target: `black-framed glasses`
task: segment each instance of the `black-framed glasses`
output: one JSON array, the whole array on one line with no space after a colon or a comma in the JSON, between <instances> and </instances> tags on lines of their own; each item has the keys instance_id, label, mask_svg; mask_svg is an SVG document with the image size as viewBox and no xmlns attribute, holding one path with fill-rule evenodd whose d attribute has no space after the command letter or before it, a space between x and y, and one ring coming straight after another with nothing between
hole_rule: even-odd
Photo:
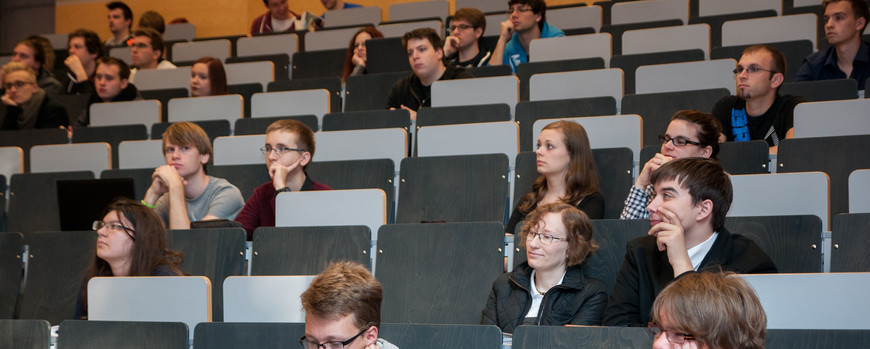
<instances>
[{"instance_id":1,"label":"black-framed glasses","mask_svg":"<svg viewBox=\"0 0 870 349\"><path fill-rule=\"evenodd\" d=\"M520 12L529 12L534 10L530 7L516 6L518 7L510 7L508 10L508 14L513 14L515 11Z\"/></svg>"},{"instance_id":2,"label":"black-framed glasses","mask_svg":"<svg viewBox=\"0 0 870 349\"><path fill-rule=\"evenodd\" d=\"M135 231L134 229L127 227L120 223L115 222L111 223L107 223L97 220L92 223L92 230L97 231L105 227L115 232L124 232L128 236L135 242L135 238L133 234Z\"/></svg>"},{"instance_id":3,"label":"black-framed glasses","mask_svg":"<svg viewBox=\"0 0 870 349\"><path fill-rule=\"evenodd\" d=\"M452 32L458 30L456 29L462 30L466 30L471 28L475 28L474 26L466 24L460 24L456 25L451 25L448 29Z\"/></svg>"},{"instance_id":4,"label":"black-framed glasses","mask_svg":"<svg viewBox=\"0 0 870 349\"><path fill-rule=\"evenodd\" d=\"M676 146L680 147L684 147L685 145L689 144L697 146L702 146L703 144L699 142L692 141L686 138L681 136L673 137L673 138L666 134L664 135L659 135L658 137L660 141L664 144L668 142L672 142Z\"/></svg>"},{"instance_id":5,"label":"black-framed glasses","mask_svg":"<svg viewBox=\"0 0 870 349\"><path fill-rule=\"evenodd\" d=\"M542 234L537 232L529 231L527 235L527 241L531 241L538 237L543 244L549 245L556 241L567 241L567 238L561 238L553 236L549 234Z\"/></svg>"},{"instance_id":6,"label":"black-framed glasses","mask_svg":"<svg viewBox=\"0 0 870 349\"><path fill-rule=\"evenodd\" d=\"M12 89L13 87L17 89L20 89L26 85L31 84L33 83L31 82L27 82L19 80L13 82L7 83L3 83L2 86L7 90Z\"/></svg>"},{"instance_id":7,"label":"black-framed glasses","mask_svg":"<svg viewBox=\"0 0 870 349\"><path fill-rule=\"evenodd\" d=\"M337 341L328 342L320 343L311 342L304 336L299 339L299 342L303 349L342 349L351 343L368 330L371 327L369 326L362 330L357 334L349 339L341 342Z\"/></svg>"},{"instance_id":8,"label":"black-framed glasses","mask_svg":"<svg viewBox=\"0 0 870 349\"><path fill-rule=\"evenodd\" d=\"M737 75L741 74L744 70L748 72L748 74L753 75L759 72L760 71L766 71L772 73L772 74L777 72L776 71L763 68L759 66L755 65L751 65L747 68L738 65L732 72L736 75Z\"/></svg>"},{"instance_id":9,"label":"black-framed glasses","mask_svg":"<svg viewBox=\"0 0 870 349\"><path fill-rule=\"evenodd\" d=\"M653 338L657 338L660 334L665 333L669 342L676 344L682 344L686 341L692 341L697 338L693 335L686 333L677 332L670 329L666 329L659 325L649 321L647 328L649 333Z\"/></svg>"},{"instance_id":10,"label":"black-framed glasses","mask_svg":"<svg viewBox=\"0 0 870 349\"><path fill-rule=\"evenodd\" d=\"M273 152L273 151L277 152L278 155L283 155L291 151L295 151L304 152L307 150L300 148L292 148L280 146L278 147L265 146L260 148L262 155L267 156Z\"/></svg>"}]
</instances>

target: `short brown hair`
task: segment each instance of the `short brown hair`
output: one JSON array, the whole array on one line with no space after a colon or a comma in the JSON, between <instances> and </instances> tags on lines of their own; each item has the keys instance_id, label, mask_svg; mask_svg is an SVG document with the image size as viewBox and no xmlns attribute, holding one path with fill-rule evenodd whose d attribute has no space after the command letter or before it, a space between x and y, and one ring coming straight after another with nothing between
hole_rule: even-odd
<instances>
[{"instance_id":1,"label":"short brown hair","mask_svg":"<svg viewBox=\"0 0 870 349\"><path fill-rule=\"evenodd\" d=\"M546 22L546 13L547 5L544 0L508 0L508 6L510 7L516 4L520 4L529 6L532 10L534 14L541 14L541 19L538 25L539 29L543 30L544 23Z\"/></svg>"},{"instance_id":2,"label":"short brown hair","mask_svg":"<svg viewBox=\"0 0 870 349\"><path fill-rule=\"evenodd\" d=\"M165 50L165 44L161 34L155 30L150 28L145 27L145 28L140 27L131 34L135 37L138 36L142 36L147 37L150 41L150 45L153 50L161 52L161 58Z\"/></svg>"},{"instance_id":3,"label":"short brown hair","mask_svg":"<svg viewBox=\"0 0 870 349\"><path fill-rule=\"evenodd\" d=\"M407 46L409 41L413 39L424 39L429 41L432 45L434 50L442 49L442 44L441 39L438 33L434 30L430 28L419 28L405 33L402 38L402 44L404 49L407 50Z\"/></svg>"},{"instance_id":4,"label":"short brown hair","mask_svg":"<svg viewBox=\"0 0 870 349\"><path fill-rule=\"evenodd\" d=\"M528 215L520 233L520 241L527 242L528 234L542 221L544 216L549 213L556 213L561 215L562 222L566 229L566 235L569 246L567 252L567 265L572 266L582 264L598 248L598 244L593 240L593 229L591 221L585 213L573 206L562 202L557 202L544 205L538 207Z\"/></svg>"},{"instance_id":5,"label":"short brown hair","mask_svg":"<svg viewBox=\"0 0 870 349\"><path fill-rule=\"evenodd\" d=\"M867 26L868 21L870 21L870 9L866 0L823 0L822 6L826 9L829 4L837 2L844 1L850 3L853 13L856 18L865 18L865 24L862 30L862 34Z\"/></svg>"},{"instance_id":6,"label":"short brown hair","mask_svg":"<svg viewBox=\"0 0 870 349\"><path fill-rule=\"evenodd\" d=\"M663 313L668 322L669 329L693 335L698 343L707 348L760 349L764 348L766 329L766 315L756 294L750 285L736 274L729 272L702 272L687 274L673 282L662 290L653 303L651 318L654 323L661 325Z\"/></svg>"},{"instance_id":7,"label":"short brown hair","mask_svg":"<svg viewBox=\"0 0 870 349\"><path fill-rule=\"evenodd\" d=\"M274 122L267 127L266 134L276 131L284 131L293 133L297 135L297 146L309 153L312 160L315 152L315 142L314 133L308 126L301 122L293 119L283 119Z\"/></svg>"},{"instance_id":8,"label":"short brown hair","mask_svg":"<svg viewBox=\"0 0 870 349\"><path fill-rule=\"evenodd\" d=\"M163 17L158 12L152 11L147 11L141 15L138 25L140 29L145 28L150 28L156 31L162 35L165 31L165 21Z\"/></svg>"},{"instance_id":9,"label":"short brown hair","mask_svg":"<svg viewBox=\"0 0 870 349\"><path fill-rule=\"evenodd\" d=\"M731 181L727 174L717 161L705 158L696 158L682 158L673 160L666 163L653 172L650 177L650 183L654 185L660 181L674 180L682 187L687 189L692 198L692 204L697 205L701 202L709 199L713 204L711 220L715 232L724 226L726 216L733 198L733 191Z\"/></svg>"},{"instance_id":10,"label":"short brown hair","mask_svg":"<svg viewBox=\"0 0 870 349\"><path fill-rule=\"evenodd\" d=\"M34 60L40 65L40 69L45 69L49 71L53 70L53 66L48 66L46 63L46 48L40 40L33 38L29 37L17 43L16 45L23 45L30 48L33 52L33 56ZM45 42L48 42L50 48L50 43L46 39ZM38 37L37 35L32 37ZM37 70L37 76L39 73ZM52 63L53 65L53 58Z\"/></svg>"},{"instance_id":11,"label":"short brown hair","mask_svg":"<svg viewBox=\"0 0 870 349\"><path fill-rule=\"evenodd\" d=\"M484 13L479 10L475 8L461 8L456 11L452 17L453 20L463 20L469 23L473 28L480 28L484 33L486 28L486 18Z\"/></svg>"},{"instance_id":12,"label":"short brown hair","mask_svg":"<svg viewBox=\"0 0 870 349\"><path fill-rule=\"evenodd\" d=\"M110 56L105 56L98 59L96 66L103 65L113 65L119 67L119 77L122 79L129 79L130 75L130 69L128 65L124 61L114 57Z\"/></svg>"},{"instance_id":13,"label":"short brown hair","mask_svg":"<svg viewBox=\"0 0 870 349\"><path fill-rule=\"evenodd\" d=\"M207 154L211 160L213 152L209 138L205 131L199 126L191 122L182 121L174 123L167 128L162 137L162 145L165 155L167 144L170 143L180 146L192 146L196 147L200 154ZM207 170L206 164L203 164L203 171Z\"/></svg>"},{"instance_id":14,"label":"short brown hair","mask_svg":"<svg viewBox=\"0 0 870 349\"><path fill-rule=\"evenodd\" d=\"M87 51L91 54L96 54L96 58L99 58L105 55L104 48L100 39L98 35L94 32L90 30L84 29L79 29L72 32L68 35L68 43L73 38L78 37L82 37L85 43Z\"/></svg>"},{"instance_id":15,"label":"short brown hair","mask_svg":"<svg viewBox=\"0 0 870 349\"><path fill-rule=\"evenodd\" d=\"M380 311L382 299L382 287L372 274L363 266L354 262L343 261L332 263L312 281L308 288L301 296L302 305L305 312L321 318L336 320L348 315L352 315L354 324L361 329L370 326L380 327Z\"/></svg>"},{"instance_id":16,"label":"short brown hair","mask_svg":"<svg viewBox=\"0 0 870 349\"><path fill-rule=\"evenodd\" d=\"M772 59L771 78L775 73L786 74L786 60L784 56L781 51L776 48L772 46L766 45L754 45L745 49L742 54L743 55L754 53L760 51L764 51L770 54Z\"/></svg>"}]
</instances>

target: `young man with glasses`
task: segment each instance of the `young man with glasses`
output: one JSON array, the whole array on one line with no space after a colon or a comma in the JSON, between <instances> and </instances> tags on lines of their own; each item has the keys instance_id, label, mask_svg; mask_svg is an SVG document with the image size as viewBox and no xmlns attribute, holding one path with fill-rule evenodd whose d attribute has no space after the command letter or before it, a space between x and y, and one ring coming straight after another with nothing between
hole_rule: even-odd
<instances>
[{"instance_id":1,"label":"young man with glasses","mask_svg":"<svg viewBox=\"0 0 870 349\"><path fill-rule=\"evenodd\" d=\"M312 159L315 151L315 143L313 131L301 122L290 119L274 121L266 130L266 139L264 147L260 149L264 157L268 172L272 181L267 182L255 189L242 210L235 219L242 224L247 233L248 240L252 239L253 231L258 227L264 226L269 227L275 226L276 204L276 196L283 192L322 190L330 190L329 186L314 181L305 173L305 169Z\"/></svg>"},{"instance_id":2,"label":"young man with glasses","mask_svg":"<svg viewBox=\"0 0 870 349\"><path fill-rule=\"evenodd\" d=\"M0 117L3 117L0 130L10 130L44 128L55 128L69 126L68 114L65 107L49 97L44 90L37 85L36 73L24 62L9 62L2 67L2 84L4 91L0 100L5 107Z\"/></svg>"},{"instance_id":3,"label":"young man with glasses","mask_svg":"<svg viewBox=\"0 0 870 349\"><path fill-rule=\"evenodd\" d=\"M712 110L712 114L719 120L723 127L723 137L728 141L764 140L769 144L771 154L775 154L780 140L793 137L793 110L797 104L804 101L802 98L788 95L782 96L777 93L784 80L786 65L784 55L775 48L765 45L754 45L744 51L734 71L737 87L737 96L725 96L717 102Z\"/></svg>"},{"instance_id":4,"label":"young man with glasses","mask_svg":"<svg viewBox=\"0 0 870 349\"><path fill-rule=\"evenodd\" d=\"M208 175L206 167L212 155L212 148L208 136L202 128L192 122L176 122L167 128L163 135L162 146L166 164L157 168L152 175L152 183L141 203L147 206L153 208L169 229L190 229L191 222L212 220L233 219L241 210L244 203L240 190L226 180Z\"/></svg>"},{"instance_id":5,"label":"young man with glasses","mask_svg":"<svg viewBox=\"0 0 870 349\"><path fill-rule=\"evenodd\" d=\"M647 325L654 340L652 349L685 348L699 348L718 349L722 348L747 349L763 349L764 345L767 325L765 312L755 292L747 282L734 273L701 272L687 275L675 281L666 287L655 300L652 310L652 321Z\"/></svg>"},{"instance_id":6,"label":"young man with glasses","mask_svg":"<svg viewBox=\"0 0 870 349\"><path fill-rule=\"evenodd\" d=\"M805 81L850 78L858 81L858 90L865 90L865 84L870 75L870 43L861 39L870 18L870 11L866 0L825 0L822 4L825 10L824 17L826 39L830 45L828 49L815 52L806 57L803 64L795 76L795 81Z\"/></svg>"},{"instance_id":7,"label":"young man with glasses","mask_svg":"<svg viewBox=\"0 0 870 349\"><path fill-rule=\"evenodd\" d=\"M155 30L150 28L140 28L133 32L131 48L131 61L134 68L131 69L129 81L133 84L136 74L139 70L156 69L173 69L177 68L174 64L169 61L162 58L164 53L165 45L161 34Z\"/></svg>"},{"instance_id":8,"label":"young man with glasses","mask_svg":"<svg viewBox=\"0 0 870 349\"><path fill-rule=\"evenodd\" d=\"M382 286L366 268L354 262L337 262L331 264L311 282L308 288L301 296L301 301L305 314L305 334L299 341L303 349L398 349L398 347L378 337L382 296Z\"/></svg>"},{"instance_id":9,"label":"young man with glasses","mask_svg":"<svg viewBox=\"0 0 870 349\"><path fill-rule=\"evenodd\" d=\"M762 273L777 273L776 266L765 253L750 239L740 235L731 233L724 227L725 217L730 207L733 195L730 179L719 164L713 160L701 158L683 158L667 162L651 174L650 181L654 188L654 197L648 206L651 226L647 236L632 240L627 244L625 258L618 275L605 312L603 322L604 326L645 326L651 321L650 312L654 300L665 286L689 273L705 270L718 271L732 271L743 274Z\"/></svg>"},{"instance_id":10,"label":"young man with glasses","mask_svg":"<svg viewBox=\"0 0 870 349\"><path fill-rule=\"evenodd\" d=\"M444 53L447 59L457 65L465 68L482 67L487 65L491 56L491 52L487 49L481 47L479 41L485 30L486 26L486 19L484 14L476 8L460 8L452 17L450 24L450 35L445 38L444 43Z\"/></svg>"},{"instance_id":11,"label":"young man with glasses","mask_svg":"<svg viewBox=\"0 0 870 349\"><path fill-rule=\"evenodd\" d=\"M512 0L508 1L509 9L509 19L500 23L500 35L490 61L490 65L510 64L514 73L518 65L529 61L529 49L530 43L533 39L559 37L565 36L564 32L557 28L550 25L546 22L546 4L544 0Z\"/></svg>"},{"instance_id":12,"label":"young man with glasses","mask_svg":"<svg viewBox=\"0 0 870 349\"><path fill-rule=\"evenodd\" d=\"M654 193L654 189L649 180L651 173L667 162L677 158L694 157L718 159L719 143L722 129L720 124L712 115L693 110L682 110L673 115L665 133L658 136L662 143L660 152L655 154L642 168L624 204L620 219L649 219L648 205Z\"/></svg>"}]
</instances>

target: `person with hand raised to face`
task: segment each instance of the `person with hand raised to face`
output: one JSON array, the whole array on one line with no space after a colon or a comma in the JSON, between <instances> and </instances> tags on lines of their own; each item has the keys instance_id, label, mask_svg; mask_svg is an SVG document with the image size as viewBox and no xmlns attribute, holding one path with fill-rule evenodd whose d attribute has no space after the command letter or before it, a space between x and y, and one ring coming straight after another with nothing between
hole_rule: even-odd
<instances>
[{"instance_id":1,"label":"person with hand raised to face","mask_svg":"<svg viewBox=\"0 0 870 349\"><path fill-rule=\"evenodd\" d=\"M248 240L252 239L253 232L257 227L264 226L268 227L275 226L275 208L277 195L284 192L290 192L320 190L330 190L329 186L314 181L305 173L305 169L312 159L315 151L315 144L313 131L301 122L290 119L274 121L267 129L265 146L261 148L271 180L256 188L242 210L236 218L247 232Z\"/></svg>"},{"instance_id":2,"label":"person with hand raised to face","mask_svg":"<svg viewBox=\"0 0 870 349\"><path fill-rule=\"evenodd\" d=\"M777 273L777 268L765 252L750 239L738 234L733 234L724 227L726 215L730 207L733 195L730 179L718 162L704 158L682 158L667 162L651 174L650 181L654 188L654 197L648 206L651 227L647 236L632 240L627 244L625 258L618 275L605 312L603 322L605 326L646 326L650 320L650 312L653 301L665 286L686 274L708 269L732 271L742 274L763 273Z\"/></svg>"}]
</instances>

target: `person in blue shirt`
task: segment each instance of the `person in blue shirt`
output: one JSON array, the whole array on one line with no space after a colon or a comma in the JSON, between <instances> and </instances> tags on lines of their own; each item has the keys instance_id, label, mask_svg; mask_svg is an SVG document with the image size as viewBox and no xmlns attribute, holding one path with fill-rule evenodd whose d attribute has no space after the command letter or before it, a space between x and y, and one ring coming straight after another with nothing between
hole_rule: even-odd
<instances>
[{"instance_id":1,"label":"person in blue shirt","mask_svg":"<svg viewBox=\"0 0 870 349\"><path fill-rule=\"evenodd\" d=\"M512 0L508 1L509 9L509 19L501 23L500 35L490 60L490 66L509 64L515 73L518 65L529 61L529 49L530 43L533 39L559 37L565 36L563 31L546 23L546 4L544 0Z\"/></svg>"},{"instance_id":2,"label":"person in blue shirt","mask_svg":"<svg viewBox=\"0 0 870 349\"><path fill-rule=\"evenodd\" d=\"M344 2L343 0L320 0L322 4L326 9L327 11L353 8L362 7L362 5L351 3Z\"/></svg>"},{"instance_id":3,"label":"person in blue shirt","mask_svg":"<svg viewBox=\"0 0 870 349\"><path fill-rule=\"evenodd\" d=\"M862 34L865 30L870 13L867 2L863 0L826 0L822 3L825 8L824 17L826 39L830 45L828 49L815 52L806 57L803 64L795 76L795 81L807 81L850 78L857 80L859 90L864 90L866 81L870 75L870 43L862 40Z\"/></svg>"}]
</instances>

